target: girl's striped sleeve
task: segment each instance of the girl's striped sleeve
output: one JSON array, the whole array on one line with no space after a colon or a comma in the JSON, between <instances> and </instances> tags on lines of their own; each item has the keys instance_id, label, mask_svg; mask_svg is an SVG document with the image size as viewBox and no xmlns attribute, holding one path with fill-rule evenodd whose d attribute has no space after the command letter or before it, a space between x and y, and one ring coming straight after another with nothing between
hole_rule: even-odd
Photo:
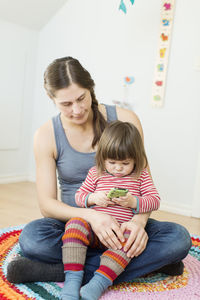
<instances>
[{"instance_id":1,"label":"girl's striped sleeve","mask_svg":"<svg viewBox=\"0 0 200 300\"><path fill-rule=\"evenodd\" d=\"M89 195L89 194L94 192L96 187L96 172L94 167L90 169L87 176L85 180L82 184L81 186L77 191L75 195L75 200L77 205L81 207L87 207L87 199Z\"/></svg>"},{"instance_id":2,"label":"girl's striped sleeve","mask_svg":"<svg viewBox=\"0 0 200 300\"><path fill-rule=\"evenodd\" d=\"M158 209L160 205L160 197L154 184L147 170L144 170L140 177L141 181L140 192L141 196L137 196L139 200L139 208L138 213L143 213L152 211Z\"/></svg>"}]
</instances>

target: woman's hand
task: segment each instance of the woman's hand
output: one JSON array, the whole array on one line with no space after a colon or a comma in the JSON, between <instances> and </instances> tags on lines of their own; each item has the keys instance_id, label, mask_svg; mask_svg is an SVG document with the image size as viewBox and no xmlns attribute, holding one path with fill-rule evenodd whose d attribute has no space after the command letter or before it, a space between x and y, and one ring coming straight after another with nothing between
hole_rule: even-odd
<instances>
[{"instance_id":1,"label":"woman's hand","mask_svg":"<svg viewBox=\"0 0 200 300\"><path fill-rule=\"evenodd\" d=\"M122 230L119 224L115 218L107 214L102 213L93 211L88 220L92 228L92 229L98 237L102 244L103 243L107 248L111 248L115 250L123 248L120 242L124 242L125 241Z\"/></svg>"},{"instance_id":2,"label":"woman's hand","mask_svg":"<svg viewBox=\"0 0 200 300\"><path fill-rule=\"evenodd\" d=\"M137 221L132 219L131 221L121 224L121 229L123 232L123 234L126 230L130 231L130 234L128 239L124 247L124 250L127 251L127 256L132 258L135 257L139 256L145 249L147 244L148 238L148 236L144 228L143 224Z\"/></svg>"},{"instance_id":3,"label":"woman's hand","mask_svg":"<svg viewBox=\"0 0 200 300\"><path fill-rule=\"evenodd\" d=\"M114 203L119 205L123 207L131 208L135 208L136 210L137 206L137 201L135 197L129 192L125 195L127 196L122 196L118 198L112 198L112 202L114 202Z\"/></svg>"},{"instance_id":4,"label":"woman's hand","mask_svg":"<svg viewBox=\"0 0 200 300\"><path fill-rule=\"evenodd\" d=\"M88 198L88 206L94 205L94 204L99 206L106 207L109 205L113 205L113 204L107 196L107 193L102 191L98 191L100 192L95 192L90 194Z\"/></svg>"}]
</instances>

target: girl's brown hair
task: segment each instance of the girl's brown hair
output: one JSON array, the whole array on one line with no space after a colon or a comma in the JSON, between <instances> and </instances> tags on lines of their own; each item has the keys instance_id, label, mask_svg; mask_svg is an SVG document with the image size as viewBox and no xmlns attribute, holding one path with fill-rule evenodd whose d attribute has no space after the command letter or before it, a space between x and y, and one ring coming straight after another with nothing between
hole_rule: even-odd
<instances>
[{"instance_id":1,"label":"girl's brown hair","mask_svg":"<svg viewBox=\"0 0 200 300\"><path fill-rule=\"evenodd\" d=\"M92 148L97 144L106 125L106 121L101 113L98 108L98 102L96 98L94 90L95 84L89 72L82 66L78 60L71 57L64 57L55 60L48 66L44 74L44 86L50 98L55 97L55 92L61 89L69 87L73 82L81 87L89 90L91 94L92 101L93 119L93 125L94 137L92 143Z\"/></svg>"},{"instance_id":2,"label":"girl's brown hair","mask_svg":"<svg viewBox=\"0 0 200 300\"><path fill-rule=\"evenodd\" d=\"M109 159L118 160L125 160L130 158L134 160L134 175L139 176L142 170L147 167L148 163L143 143L142 139L138 130L134 125L128 122L114 121L107 125L101 137L99 142L98 147L96 154L96 166L100 175L105 169L105 160Z\"/></svg>"}]
</instances>

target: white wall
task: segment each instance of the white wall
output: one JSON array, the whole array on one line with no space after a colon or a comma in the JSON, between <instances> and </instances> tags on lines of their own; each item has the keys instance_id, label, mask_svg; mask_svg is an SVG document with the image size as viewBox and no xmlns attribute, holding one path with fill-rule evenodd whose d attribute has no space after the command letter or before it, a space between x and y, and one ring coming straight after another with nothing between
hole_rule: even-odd
<instances>
[{"instance_id":1,"label":"white wall","mask_svg":"<svg viewBox=\"0 0 200 300\"><path fill-rule=\"evenodd\" d=\"M123 77L127 75L133 75L136 79L133 90L133 106L142 121L145 137L145 144L153 177L162 197L164 208L186 214L191 214L195 185L195 177L197 173L197 158L200 147L198 137L200 126L198 120L200 108L199 98L200 92L200 72L194 69L194 61L200 54L200 42L199 35L200 21L199 17L200 5L199 0L193 0L188 4L188 0L177 0L169 61L168 75L166 91L165 104L163 108L159 109L151 108L150 103L152 84L158 41L161 0L148 1L144 0L136 1L132 7L126 1L128 7L127 16L117 9L120 1L112 0L70 0L44 28L40 33L37 63L35 103L34 112L33 131L57 112L45 94L43 87L43 73L48 64L55 58L70 55L79 59L92 75L96 82L96 92L100 102L111 103L113 99L120 99L123 95ZM34 178L34 163L32 158L31 174Z\"/></svg>"},{"instance_id":2,"label":"white wall","mask_svg":"<svg viewBox=\"0 0 200 300\"><path fill-rule=\"evenodd\" d=\"M199 119L200 107L200 70L196 70L195 62L197 56L200 60L200 22L199 17L200 1L191 1L189 6L187 1L177 0L176 11L175 15L171 50L169 64L167 85L164 109L159 110L149 109L145 112L145 106L141 110L143 117L143 123L145 130L146 141L150 159L153 166L154 176L164 201L167 209L169 205L177 205L177 211L179 210L179 206L182 205L182 211L186 214L190 214L192 204L194 200L194 190L198 165L197 162L200 145L199 131L200 127ZM200 216L200 209L196 216ZM200 192L199 194L199 204L200 202Z\"/></svg>"},{"instance_id":3,"label":"white wall","mask_svg":"<svg viewBox=\"0 0 200 300\"><path fill-rule=\"evenodd\" d=\"M0 34L1 38L0 59L0 79L1 85L0 108L0 183L13 181L26 180L30 170L30 146L33 108L35 73L36 51L38 33L17 25L0 20Z\"/></svg>"},{"instance_id":4,"label":"white wall","mask_svg":"<svg viewBox=\"0 0 200 300\"><path fill-rule=\"evenodd\" d=\"M194 199L192 209L192 216L196 217L200 217L200 151L199 154L197 164L197 168L196 177L194 193Z\"/></svg>"}]
</instances>

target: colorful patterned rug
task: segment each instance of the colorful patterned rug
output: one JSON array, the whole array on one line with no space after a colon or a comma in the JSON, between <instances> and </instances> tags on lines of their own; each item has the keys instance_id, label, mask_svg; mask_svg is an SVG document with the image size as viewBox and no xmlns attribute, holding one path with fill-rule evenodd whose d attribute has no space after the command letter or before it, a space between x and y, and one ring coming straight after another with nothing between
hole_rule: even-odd
<instances>
[{"instance_id":1,"label":"colorful patterned rug","mask_svg":"<svg viewBox=\"0 0 200 300\"><path fill-rule=\"evenodd\" d=\"M192 246L188 255L184 260L185 267L184 272L181 276L169 276L159 273L153 273L141 278L136 279L132 282L127 283L123 283L110 287L107 291L101 298L101 300L111 300L116 299L120 300L141 299L150 299L154 300L159 299L166 300L164 299L187 300L200 300L200 237L193 235L191 236ZM11 299L16 300L56 300L60 299L60 291L63 284L54 282L46 283L38 282L23 284L12 284L7 281L6 276L7 265L14 257L20 253L18 242L19 235L24 225L2 229L0 231L0 299L3 300Z\"/></svg>"}]
</instances>

